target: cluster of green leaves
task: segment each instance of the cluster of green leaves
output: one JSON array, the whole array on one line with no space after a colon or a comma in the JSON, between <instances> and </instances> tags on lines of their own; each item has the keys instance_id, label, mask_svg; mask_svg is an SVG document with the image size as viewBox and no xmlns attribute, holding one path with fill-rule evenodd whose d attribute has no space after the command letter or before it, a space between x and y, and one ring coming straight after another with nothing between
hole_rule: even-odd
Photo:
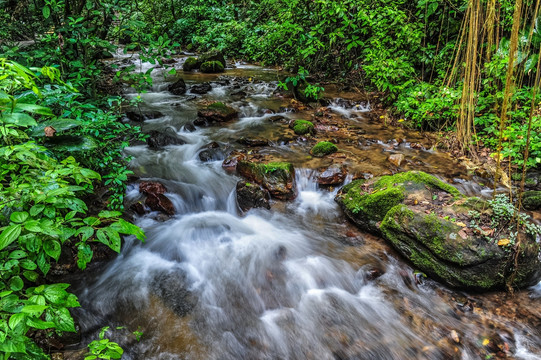
<instances>
[{"instance_id":1,"label":"cluster of green leaves","mask_svg":"<svg viewBox=\"0 0 541 360\"><path fill-rule=\"evenodd\" d=\"M302 93L304 99L309 100L316 101L321 98L321 94L324 90L324 88L318 84L312 84L307 80L308 72L303 66L299 67L297 75L288 77L282 82L281 80L278 84L278 87L288 91L288 84L292 85L294 94L298 94L300 89Z\"/></svg>"},{"instance_id":2,"label":"cluster of green leaves","mask_svg":"<svg viewBox=\"0 0 541 360\"><path fill-rule=\"evenodd\" d=\"M85 356L84 360L88 360L103 359L107 360L114 359L121 359L124 351L118 344L105 337L106 332L109 330L109 327L105 327L100 330L99 335L99 339L91 342L88 346L89 352L87 356Z\"/></svg>"},{"instance_id":3,"label":"cluster of green leaves","mask_svg":"<svg viewBox=\"0 0 541 360\"><path fill-rule=\"evenodd\" d=\"M39 127L39 122L49 122L54 115L50 108L27 100L46 98L38 86L38 77L33 71L9 60L0 59L0 127L2 131L0 148L0 359L47 358L42 350L30 340L29 331L44 330L51 332L75 331L69 308L79 306L75 296L66 292L68 284L36 285L44 280L51 268L51 263L59 260L63 246L69 246L77 251L77 266L83 270L93 257L91 242L100 242L119 253L121 245L121 235L133 235L144 241L144 235L140 229L120 218L121 212L103 211L96 216L86 216L87 206L81 198L93 190L93 181L100 181L102 177L96 172L82 166L71 156L58 160L60 153L37 144L29 128ZM51 80L58 80L58 72L49 68L43 68L39 70Z\"/></svg>"}]
</instances>

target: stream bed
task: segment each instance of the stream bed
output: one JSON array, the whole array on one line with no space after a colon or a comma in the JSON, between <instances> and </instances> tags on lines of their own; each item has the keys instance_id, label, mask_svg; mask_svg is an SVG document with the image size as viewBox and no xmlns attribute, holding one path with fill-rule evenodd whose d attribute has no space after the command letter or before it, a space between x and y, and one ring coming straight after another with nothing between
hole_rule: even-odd
<instances>
[{"instance_id":1,"label":"stream bed","mask_svg":"<svg viewBox=\"0 0 541 360\"><path fill-rule=\"evenodd\" d=\"M352 179L420 169L451 182L467 195L490 195L490 191L448 155L430 149L428 140L420 133L394 128L370 114L370 106L354 93L326 93L332 98L324 109L307 109L275 92L280 74L274 70L239 64L222 74L181 73L177 76L163 76L166 72L156 68L152 90L141 95L141 111L161 115L143 122L143 131L171 132L184 143L151 150L145 143L127 148L125 154L132 157L130 167L141 180L158 181L167 187L166 196L174 203L175 215L168 217L155 212L136 217L136 223L147 232L146 243L127 238L120 255L92 275L86 274L74 288L83 306L75 311L86 344L96 337L102 326L119 327L109 335L125 349L124 359L343 359L541 359L541 285L513 293L474 294L449 289L415 272L384 240L361 232L346 220L334 199L338 188L320 187L316 180L321 171L336 163L348 169L347 183ZM298 196L290 202L272 201L272 209L254 209L242 214L236 204L235 185L241 178L224 170L221 163L231 151L239 151L262 159L288 161L295 165ZM272 121L278 115L288 119L305 119L317 122L318 139L336 142L340 152L321 159L308 156L315 140L296 136L284 121ZM239 120L203 127L188 126L197 118L198 107L211 101L221 101L239 110ZM166 88L181 75L187 83L188 93L178 96L172 94ZM213 90L202 95L192 93L190 87L208 81ZM137 182L128 187L127 203L141 199ZM266 140L269 146L248 147L238 140L242 138ZM405 159L398 169L387 160L390 154L403 154ZM200 156L212 142L220 145L210 155ZM139 71L146 71L152 64L139 64ZM143 332L139 342L131 333L135 331ZM125 55L123 62L139 62ZM126 89L126 98L138 96ZM174 66L181 68L182 59Z\"/></svg>"}]
</instances>

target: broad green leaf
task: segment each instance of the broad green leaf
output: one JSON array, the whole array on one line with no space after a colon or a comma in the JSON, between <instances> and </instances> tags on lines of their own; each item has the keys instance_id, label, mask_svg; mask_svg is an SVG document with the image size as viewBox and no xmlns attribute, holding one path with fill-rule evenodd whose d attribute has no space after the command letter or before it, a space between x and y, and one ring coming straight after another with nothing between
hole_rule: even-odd
<instances>
[{"instance_id":1,"label":"broad green leaf","mask_svg":"<svg viewBox=\"0 0 541 360\"><path fill-rule=\"evenodd\" d=\"M44 144L48 147L51 147L58 151L73 152L94 150L94 149L98 148L98 142L94 138L87 136L56 136L52 138L48 138L48 141Z\"/></svg>"},{"instance_id":2,"label":"broad green leaf","mask_svg":"<svg viewBox=\"0 0 541 360\"><path fill-rule=\"evenodd\" d=\"M31 113L34 113L40 115L50 116L54 116L54 115L48 107L44 107L36 104L20 103L18 102L15 107L15 110L24 111Z\"/></svg>"},{"instance_id":3,"label":"broad green leaf","mask_svg":"<svg viewBox=\"0 0 541 360\"><path fill-rule=\"evenodd\" d=\"M25 305L20 312L32 315L37 317L41 316L41 314L49 307L46 305Z\"/></svg>"},{"instance_id":4,"label":"broad green leaf","mask_svg":"<svg viewBox=\"0 0 541 360\"><path fill-rule=\"evenodd\" d=\"M10 217L10 219L12 222L19 223L23 223L28 217L30 215L26 212L13 212Z\"/></svg>"},{"instance_id":5,"label":"broad green leaf","mask_svg":"<svg viewBox=\"0 0 541 360\"><path fill-rule=\"evenodd\" d=\"M96 226L100 224L101 222L98 218L94 217L88 217L84 219L83 220L83 221L86 225L91 226Z\"/></svg>"},{"instance_id":6,"label":"broad green leaf","mask_svg":"<svg viewBox=\"0 0 541 360\"><path fill-rule=\"evenodd\" d=\"M122 219L120 219L116 222L110 225L110 227L115 229L117 231L122 234L129 235L135 235L138 240L143 241L145 240L146 236L141 228Z\"/></svg>"},{"instance_id":7,"label":"broad green leaf","mask_svg":"<svg viewBox=\"0 0 541 360\"><path fill-rule=\"evenodd\" d=\"M66 284L58 283L60 284L55 284L46 286L44 293L45 298L50 302L57 305L62 305L65 301L69 294L65 289L70 285Z\"/></svg>"},{"instance_id":8,"label":"broad green leaf","mask_svg":"<svg viewBox=\"0 0 541 360\"><path fill-rule=\"evenodd\" d=\"M22 289L24 287L24 283L22 279L18 276L13 276L9 281L9 285L10 289L14 291L18 291Z\"/></svg>"},{"instance_id":9,"label":"broad green leaf","mask_svg":"<svg viewBox=\"0 0 541 360\"><path fill-rule=\"evenodd\" d=\"M27 253L25 251L21 250L15 250L10 253L8 257L10 259L21 259L26 257L27 255Z\"/></svg>"},{"instance_id":10,"label":"broad green leaf","mask_svg":"<svg viewBox=\"0 0 541 360\"><path fill-rule=\"evenodd\" d=\"M91 249L88 245L83 243L84 244L79 244L77 258L78 256L77 263L78 267L83 271L86 267L87 263L89 263L93 257L93 253Z\"/></svg>"},{"instance_id":11,"label":"broad green leaf","mask_svg":"<svg viewBox=\"0 0 541 360\"><path fill-rule=\"evenodd\" d=\"M26 325L36 329L48 329L53 328L55 327L55 323L41 320L42 319L28 318L26 321Z\"/></svg>"},{"instance_id":12,"label":"broad green leaf","mask_svg":"<svg viewBox=\"0 0 541 360\"><path fill-rule=\"evenodd\" d=\"M50 7L46 5L42 9L43 16L46 20L47 19L50 17L51 10Z\"/></svg>"},{"instance_id":13,"label":"broad green leaf","mask_svg":"<svg viewBox=\"0 0 541 360\"><path fill-rule=\"evenodd\" d=\"M57 261L58 261L59 257L61 253L61 244L56 240L50 239L48 239L44 241L43 246L45 253Z\"/></svg>"},{"instance_id":14,"label":"broad green leaf","mask_svg":"<svg viewBox=\"0 0 541 360\"><path fill-rule=\"evenodd\" d=\"M38 204L33 206L32 206L30 210L30 215L34 217L43 211L45 207L46 206L42 204Z\"/></svg>"},{"instance_id":15,"label":"broad green leaf","mask_svg":"<svg viewBox=\"0 0 541 360\"><path fill-rule=\"evenodd\" d=\"M85 241L86 240L90 238L94 233L94 229L92 227L86 226L78 229L77 234L77 235L81 235L81 240Z\"/></svg>"},{"instance_id":16,"label":"broad green leaf","mask_svg":"<svg viewBox=\"0 0 541 360\"><path fill-rule=\"evenodd\" d=\"M22 225L18 224L16 225L12 225L4 229L4 230L0 235L0 250L4 249L5 248L18 238L21 232L21 226Z\"/></svg>"},{"instance_id":17,"label":"broad green leaf","mask_svg":"<svg viewBox=\"0 0 541 360\"><path fill-rule=\"evenodd\" d=\"M31 133L32 137L45 137L45 128L49 126L53 127L58 133L72 129L78 127L82 125L81 121L77 120L69 119L57 119L41 122L36 126L32 128Z\"/></svg>"},{"instance_id":18,"label":"broad green leaf","mask_svg":"<svg viewBox=\"0 0 541 360\"><path fill-rule=\"evenodd\" d=\"M109 211L103 210L105 211L101 211L98 215L98 217L103 218L105 218L118 217L122 215L122 213L118 211Z\"/></svg>"},{"instance_id":19,"label":"broad green leaf","mask_svg":"<svg viewBox=\"0 0 541 360\"><path fill-rule=\"evenodd\" d=\"M23 113L7 113L9 114L4 114L0 118L0 122L3 122L8 124L12 124L23 127L35 126L38 124L37 123L34 118L33 118L27 114Z\"/></svg>"},{"instance_id":20,"label":"broad green leaf","mask_svg":"<svg viewBox=\"0 0 541 360\"><path fill-rule=\"evenodd\" d=\"M9 320L9 327L13 330L21 323L23 323L23 325L26 318L26 315L23 313L18 313L12 315Z\"/></svg>"},{"instance_id":21,"label":"broad green leaf","mask_svg":"<svg viewBox=\"0 0 541 360\"><path fill-rule=\"evenodd\" d=\"M50 308L46 310L46 321L51 321L55 323L57 329L61 331L74 332L76 331L73 319L67 308L60 308L58 309Z\"/></svg>"}]
</instances>

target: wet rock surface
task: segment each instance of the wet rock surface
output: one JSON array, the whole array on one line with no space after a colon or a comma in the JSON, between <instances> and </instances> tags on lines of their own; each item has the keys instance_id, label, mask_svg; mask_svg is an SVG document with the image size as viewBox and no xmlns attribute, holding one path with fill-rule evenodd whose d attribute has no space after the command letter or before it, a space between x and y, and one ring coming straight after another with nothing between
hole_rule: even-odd
<instances>
[{"instance_id":1,"label":"wet rock surface","mask_svg":"<svg viewBox=\"0 0 541 360\"><path fill-rule=\"evenodd\" d=\"M236 186L236 198L237 204L242 211L245 212L253 208L261 208L270 209L270 194L268 190L264 189L258 185L254 184L244 181L239 181Z\"/></svg>"},{"instance_id":2,"label":"wet rock surface","mask_svg":"<svg viewBox=\"0 0 541 360\"><path fill-rule=\"evenodd\" d=\"M158 131L151 131L148 133L149 137L147 139L147 143L150 149L156 149L160 149L159 148L171 145L181 145L185 144L185 141L177 137L174 133L170 132L166 133Z\"/></svg>"},{"instance_id":3,"label":"wet rock surface","mask_svg":"<svg viewBox=\"0 0 541 360\"><path fill-rule=\"evenodd\" d=\"M196 94L202 95L207 93L211 91L212 89L212 87L210 83L206 82L207 83L195 84L190 87L190 92Z\"/></svg>"},{"instance_id":4,"label":"wet rock surface","mask_svg":"<svg viewBox=\"0 0 541 360\"><path fill-rule=\"evenodd\" d=\"M187 89L186 84L182 78L180 78L174 83L169 85L167 89L170 92L174 95L181 95L185 94Z\"/></svg>"},{"instance_id":5,"label":"wet rock surface","mask_svg":"<svg viewBox=\"0 0 541 360\"><path fill-rule=\"evenodd\" d=\"M231 107L221 102L215 102L198 111L198 116L206 121L211 122L225 122L234 119L238 117L238 111Z\"/></svg>"},{"instance_id":6,"label":"wet rock surface","mask_svg":"<svg viewBox=\"0 0 541 360\"><path fill-rule=\"evenodd\" d=\"M320 174L318 175L317 180L318 184L323 185L335 186L342 184L345 180L347 175L347 171L345 167L340 165L332 165Z\"/></svg>"},{"instance_id":7,"label":"wet rock surface","mask_svg":"<svg viewBox=\"0 0 541 360\"><path fill-rule=\"evenodd\" d=\"M256 163L242 160L238 162L236 169L239 174L244 177L261 185L270 192L272 197L281 200L293 200L297 195L296 182L294 169L292 165L288 163Z\"/></svg>"},{"instance_id":8,"label":"wet rock surface","mask_svg":"<svg viewBox=\"0 0 541 360\"><path fill-rule=\"evenodd\" d=\"M509 280L517 288L531 285L539 279L539 246L533 237L522 234L524 238L518 250L518 271L514 273L510 280L511 272L510 265L515 257L516 250L508 247L509 240L505 243L490 239L486 234L477 233L465 224L471 223L471 212L483 207L479 198L467 198L460 194L455 188L428 174L419 172L410 172L368 180L358 180L342 188L336 199L350 220L363 229L381 235L395 247L399 253L411 261L418 269L450 286L480 290L503 289ZM504 233L498 237L511 236Z\"/></svg>"}]
</instances>

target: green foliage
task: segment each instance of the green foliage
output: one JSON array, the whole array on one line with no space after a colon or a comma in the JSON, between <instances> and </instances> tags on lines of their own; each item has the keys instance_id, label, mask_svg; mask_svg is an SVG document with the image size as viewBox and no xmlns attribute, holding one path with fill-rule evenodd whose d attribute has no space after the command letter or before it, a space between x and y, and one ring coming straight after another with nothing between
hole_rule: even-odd
<instances>
[{"instance_id":1,"label":"green foliage","mask_svg":"<svg viewBox=\"0 0 541 360\"><path fill-rule=\"evenodd\" d=\"M113 359L121 359L123 353L123 349L116 343L104 337L109 328L110 327L105 327L100 330L99 336L99 340L94 340L88 345L89 353L85 356L84 360L104 359L108 360Z\"/></svg>"},{"instance_id":2,"label":"green foliage","mask_svg":"<svg viewBox=\"0 0 541 360\"><path fill-rule=\"evenodd\" d=\"M121 245L121 235L133 235L144 241L144 235L140 229L120 218L121 212L103 211L93 216L86 215L87 207L81 197L93 191L93 182L102 180L100 174L79 164L72 155L60 160L63 151L55 151L58 146L42 147L34 141L42 138L41 134L33 140L28 134L39 133L39 122L45 119L44 124L65 124L58 129L66 133L77 131L80 135L92 129L97 137L96 131L112 125L105 122L100 125L85 124L85 115L91 117L88 106L78 114L71 102L69 107L60 106L72 115L79 115L77 120L56 117L52 109L45 105L59 105L60 100L53 95L52 86L40 89L37 84L38 76L31 70L11 61L0 59L0 75L3 79L0 91L0 125L3 130L0 151L0 249L0 351L2 359L17 358L30 354L35 358L45 358L44 352L34 344L28 336L34 330L46 330L50 332L75 331L73 320L68 309L79 305L75 296L66 292L67 284L60 284L33 286L42 282L50 270L52 262L59 260L63 246L69 246L77 250L77 265L83 270L92 259L91 242L100 242L119 253ZM40 71L53 81L58 80L59 72L43 67ZM59 86L66 90L68 86L60 82ZM99 114L99 110L93 106L92 110ZM33 125L33 132L27 131Z\"/></svg>"},{"instance_id":3,"label":"green foliage","mask_svg":"<svg viewBox=\"0 0 541 360\"><path fill-rule=\"evenodd\" d=\"M277 86L287 91L288 89L288 84L291 84L293 88L293 92L296 96L299 95L299 89L302 89L301 95L301 100L316 101L321 98L321 94L325 89L317 84L310 84L307 79L308 75L309 75L308 71L301 66L298 71L297 75L288 77L282 82L281 80Z\"/></svg>"}]
</instances>

